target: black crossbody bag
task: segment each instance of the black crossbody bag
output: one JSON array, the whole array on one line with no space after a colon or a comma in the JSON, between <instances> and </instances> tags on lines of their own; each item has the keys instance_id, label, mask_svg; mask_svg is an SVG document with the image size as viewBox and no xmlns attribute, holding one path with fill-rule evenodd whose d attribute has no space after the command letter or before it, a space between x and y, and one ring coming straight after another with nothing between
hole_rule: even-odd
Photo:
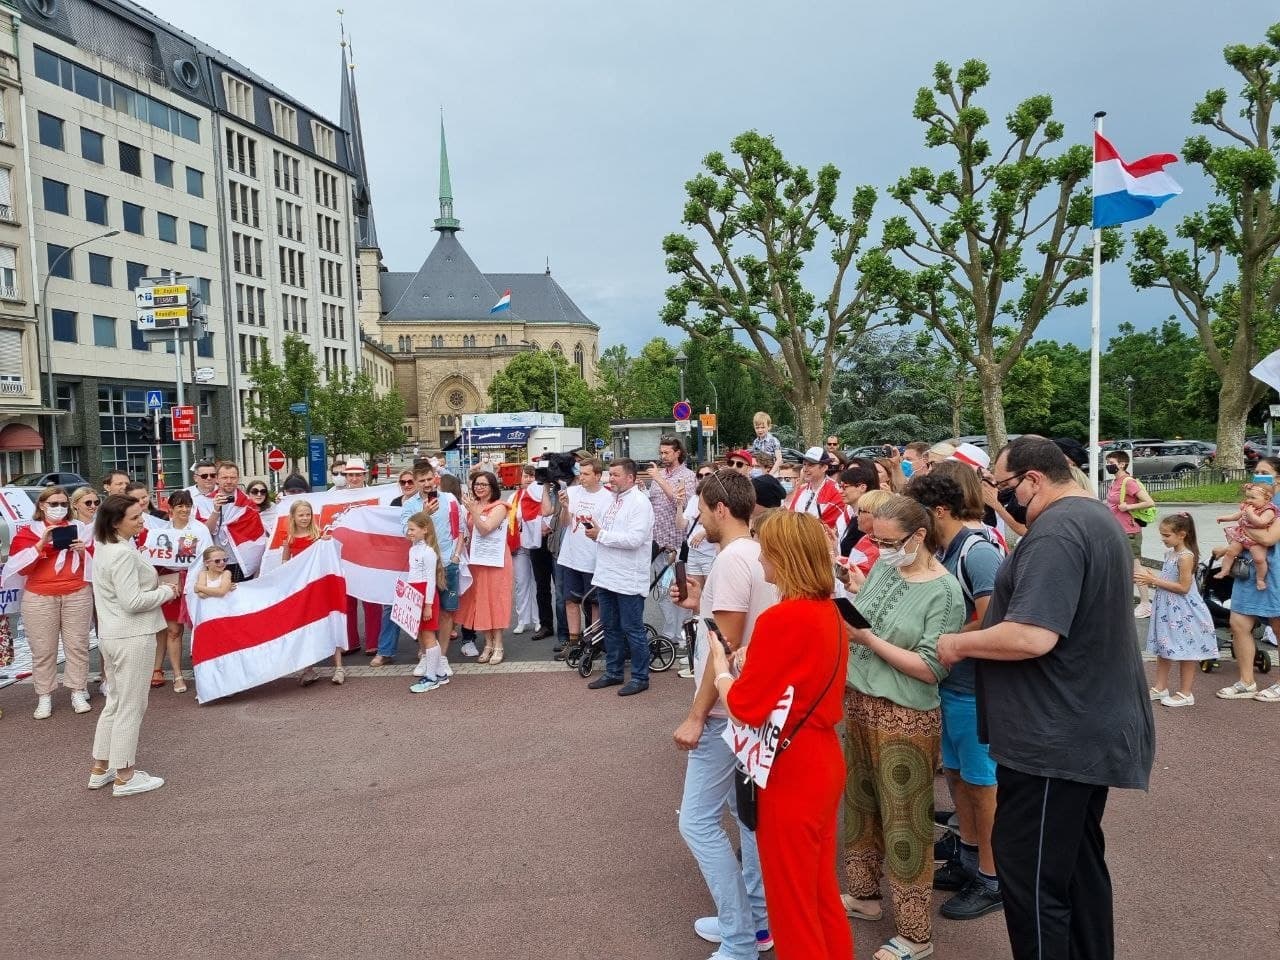
<instances>
[{"instance_id":1,"label":"black crossbody bag","mask_svg":"<svg viewBox=\"0 0 1280 960\"><path fill-rule=\"evenodd\" d=\"M758 788L754 778L740 765L735 768L734 775L735 795L738 819L745 829L755 832L758 824ZM842 632L839 627L840 615L837 609L837 654L832 674L822 692L787 737L780 742L775 754L775 761L790 745L795 736L827 694L834 680L839 667L839 644L842 639Z\"/></svg>"}]
</instances>

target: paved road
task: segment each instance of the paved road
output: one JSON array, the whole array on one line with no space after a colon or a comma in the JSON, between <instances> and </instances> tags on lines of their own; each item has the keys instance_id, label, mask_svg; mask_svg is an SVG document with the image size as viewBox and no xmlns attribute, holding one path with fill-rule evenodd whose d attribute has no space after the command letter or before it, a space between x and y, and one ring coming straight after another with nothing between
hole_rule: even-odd
<instances>
[{"instance_id":1,"label":"paved road","mask_svg":"<svg viewBox=\"0 0 1280 960\"><path fill-rule=\"evenodd\" d=\"M691 687L671 674L656 677L649 693L629 699L588 691L573 673L521 673L521 664L506 664L424 696L408 695L401 677L354 678L339 689L325 683L302 690L284 681L203 708L166 690L156 692L144 726L140 762L169 781L158 793L121 800L83 788L95 714L74 716L61 698L51 721L31 720L29 684L0 691L0 806L7 812L0 905L0 956L32 959L97 957L114 948L132 958L386 957L705 960L711 950L692 935L690 921L711 908L703 883L675 828L683 765L669 738L686 707ZM1151 793L1113 792L1106 820L1117 907L1117 956L1131 960L1169 956L1267 956L1280 936L1275 906L1280 884L1275 828L1280 812L1271 771L1277 750L1280 708L1206 698L1195 709L1158 712L1158 752ZM1000 960L1009 956L999 914L967 924L937 922L938 955L953 960ZM865 960L889 933L888 925L857 923L857 958Z\"/></svg>"}]
</instances>

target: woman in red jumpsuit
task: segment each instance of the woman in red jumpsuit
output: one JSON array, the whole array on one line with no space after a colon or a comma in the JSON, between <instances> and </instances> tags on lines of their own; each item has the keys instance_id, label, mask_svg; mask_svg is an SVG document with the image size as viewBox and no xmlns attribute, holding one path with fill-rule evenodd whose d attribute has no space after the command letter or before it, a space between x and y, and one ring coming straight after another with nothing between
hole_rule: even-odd
<instances>
[{"instance_id":1,"label":"woman in red jumpsuit","mask_svg":"<svg viewBox=\"0 0 1280 960\"><path fill-rule=\"evenodd\" d=\"M758 616L740 676L734 677L720 643L711 643L716 688L734 721L756 727L766 720L787 688L794 687L794 699L778 743L792 737L789 748L776 754L766 787L759 792L757 838L767 906L779 960L850 960L853 956L852 936L837 881L837 818L845 783L845 765L836 729L843 719L843 684L848 651L845 624L832 600L833 576L829 542L820 521L809 515L780 510L762 524L759 533L764 578L777 586L782 600Z\"/></svg>"}]
</instances>

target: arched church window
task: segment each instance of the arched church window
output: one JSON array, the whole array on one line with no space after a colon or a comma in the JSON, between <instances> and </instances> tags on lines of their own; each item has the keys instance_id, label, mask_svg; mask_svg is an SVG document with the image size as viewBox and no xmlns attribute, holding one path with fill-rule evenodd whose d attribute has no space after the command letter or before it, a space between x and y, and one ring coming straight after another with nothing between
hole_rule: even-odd
<instances>
[{"instance_id":1,"label":"arched church window","mask_svg":"<svg viewBox=\"0 0 1280 960\"><path fill-rule=\"evenodd\" d=\"M585 373L585 357L582 345L583 344L579 343L575 346L573 355L574 363L578 368L581 375Z\"/></svg>"}]
</instances>

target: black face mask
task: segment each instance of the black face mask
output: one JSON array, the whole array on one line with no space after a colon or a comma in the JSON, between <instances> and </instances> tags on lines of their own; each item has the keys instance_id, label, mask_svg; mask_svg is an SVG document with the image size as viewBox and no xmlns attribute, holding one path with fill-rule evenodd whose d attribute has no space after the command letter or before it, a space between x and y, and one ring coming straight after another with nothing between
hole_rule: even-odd
<instances>
[{"instance_id":1,"label":"black face mask","mask_svg":"<svg viewBox=\"0 0 1280 960\"><path fill-rule=\"evenodd\" d=\"M1027 507L1017 502L1014 488L998 492L998 499L1001 505L1014 520L1023 525L1027 526Z\"/></svg>"},{"instance_id":2,"label":"black face mask","mask_svg":"<svg viewBox=\"0 0 1280 960\"><path fill-rule=\"evenodd\" d=\"M1111 475L1115 475L1118 473L1119 469L1118 465L1114 464L1106 464L1104 468L1107 474Z\"/></svg>"}]
</instances>

